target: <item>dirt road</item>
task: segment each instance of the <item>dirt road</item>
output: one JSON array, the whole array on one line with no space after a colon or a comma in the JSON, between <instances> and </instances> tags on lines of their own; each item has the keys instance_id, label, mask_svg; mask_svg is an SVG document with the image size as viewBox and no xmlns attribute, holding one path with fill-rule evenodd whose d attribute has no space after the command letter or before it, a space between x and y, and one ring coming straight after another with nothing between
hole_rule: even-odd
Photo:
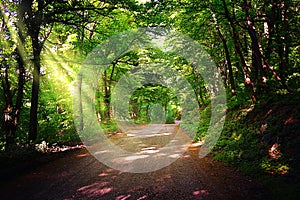
<instances>
[{"instance_id":1,"label":"dirt road","mask_svg":"<svg viewBox=\"0 0 300 200\"><path fill-rule=\"evenodd\" d=\"M216 200L221 199L240 199L244 200L251 199L268 199L267 192L260 185L230 168L215 160L210 156L201 159L198 157L199 147L194 147L190 146L187 152L182 155L173 163L156 171L144 173L135 173L123 172L109 167L101 163L84 148L68 154L64 157L38 167L25 174L8 181L0 187L0 199L87 199L122 200L143 200L141 199L172 200L212 199ZM138 131L134 130L113 137L112 142L128 150L133 146L129 141L135 141L138 137L139 143L132 151L138 152L150 148L146 145L153 147L151 150L160 148L159 143L155 147L153 137L160 138L160 141L166 141L162 137L171 137L170 140L174 139L164 131L160 131L150 134L145 134L141 136Z\"/></svg>"}]
</instances>

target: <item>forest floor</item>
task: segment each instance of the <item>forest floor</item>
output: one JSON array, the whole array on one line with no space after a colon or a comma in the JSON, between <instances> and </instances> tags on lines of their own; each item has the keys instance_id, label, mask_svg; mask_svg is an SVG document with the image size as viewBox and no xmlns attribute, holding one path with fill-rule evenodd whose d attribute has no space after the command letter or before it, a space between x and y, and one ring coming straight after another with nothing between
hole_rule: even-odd
<instances>
[{"instance_id":1,"label":"forest floor","mask_svg":"<svg viewBox=\"0 0 300 200\"><path fill-rule=\"evenodd\" d=\"M0 189L1 199L92 199L97 199L120 200L130 199L134 200L151 199L163 200L174 199L178 200L205 199L241 199L245 200L249 199L269 199L269 192L259 183L214 159L209 155L200 159L198 155L200 147L196 145L189 147L187 151L174 162L167 166L152 172L138 173L123 172L109 167L103 164L90 154L87 148L79 148L64 152L56 153L52 153L26 164L33 167L22 167L23 163L19 163L17 168L13 168L7 171L6 175L1 174ZM112 137L114 142L120 146L124 145L130 147L133 143L125 142L135 136L133 135L119 134ZM18 168L23 172L15 173ZM144 145L148 141L143 141Z\"/></svg>"}]
</instances>

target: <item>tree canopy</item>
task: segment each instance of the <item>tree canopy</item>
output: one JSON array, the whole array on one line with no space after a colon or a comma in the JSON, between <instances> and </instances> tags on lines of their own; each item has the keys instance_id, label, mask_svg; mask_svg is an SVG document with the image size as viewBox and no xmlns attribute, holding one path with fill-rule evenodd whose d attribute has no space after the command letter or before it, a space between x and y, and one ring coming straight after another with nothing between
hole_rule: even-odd
<instances>
[{"instance_id":1,"label":"tree canopy","mask_svg":"<svg viewBox=\"0 0 300 200\"><path fill-rule=\"evenodd\" d=\"M0 138L0 153L47 146L75 145L81 143L80 137L83 131L90 128L84 119L86 110L84 102L90 105L92 114L101 127L109 134L120 131L121 122L140 124L151 124L176 123L186 130L195 130L196 134L192 136L194 141L216 142L207 137L208 127L220 123L213 120L213 105L223 101L218 95L221 91L216 80L220 79L226 94L226 120L219 116L225 123L221 138L214 149L219 159L237 166L244 170L253 165L273 174L286 174L293 159L288 156L293 152L299 152L299 124L299 114L300 54L300 2L291 0L239 0L109 0L0 0L0 105L1 109ZM90 85L85 85L84 70L90 66L86 59L91 59L99 70L91 74ZM179 87L175 90L168 86L168 81L180 84L183 78L191 86L192 94ZM193 102L185 101L187 107L194 107L200 118L193 118L194 113L185 114L185 108L182 102L192 96ZM166 32L181 34L190 39L182 40L175 37L160 44L160 39L166 39ZM206 68L196 66L201 62L193 62L192 56L202 59L207 58ZM196 51L190 40L201 46L210 58ZM94 93L87 97L84 93L90 86ZM189 123L180 123L184 117L189 118ZM131 93L125 91L126 86L132 89ZM129 73L135 77L124 79ZM146 30L144 34L135 30ZM159 36L157 29L163 30Z\"/></svg>"},{"instance_id":2,"label":"tree canopy","mask_svg":"<svg viewBox=\"0 0 300 200\"><path fill-rule=\"evenodd\" d=\"M80 85L77 89L81 91L80 67L87 56L100 44L115 35L142 27L162 27L182 33L196 41L206 50L213 60L225 86L229 109L245 102L257 103L266 96L274 94L291 94L299 92L299 64L300 60L299 33L299 3L295 1L284 1L270 0L266 1L246 0L241 1L225 0L220 1L162 0L130 0L126 1L104 0L100 1L86 0L82 1L76 0L5 0L0 3L0 35L1 91L0 104L2 110L0 142L0 149L7 150L14 147L37 143L44 141L53 144L75 143L79 141L72 118L81 115L81 110L74 114L72 108L72 96L75 84ZM145 48L128 52L120 57L115 58L101 73L99 80L95 84L95 113L100 123L116 128L113 121L115 111L111 101L114 89L122 76L129 72L135 72L152 63L153 71L160 70L154 63L161 63L176 71L189 82L194 91L199 111L208 108L211 102L210 86L203 78L203 73L181 56L166 52L156 48ZM182 109L180 102L172 90L162 85L148 83L137 89L130 98L128 116L136 123L166 122L171 123L181 119ZM200 140L206 128L200 126L195 140ZM154 119L153 112L164 112L160 119ZM85 129L85 125L81 119L79 130Z\"/></svg>"}]
</instances>

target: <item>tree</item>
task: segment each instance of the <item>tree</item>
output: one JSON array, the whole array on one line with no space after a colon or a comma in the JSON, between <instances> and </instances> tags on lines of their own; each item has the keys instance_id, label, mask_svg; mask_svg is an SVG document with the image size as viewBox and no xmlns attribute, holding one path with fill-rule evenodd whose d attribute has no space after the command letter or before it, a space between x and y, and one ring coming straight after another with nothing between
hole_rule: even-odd
<instances>
[{"instance_id":1,"label":"tree","mask_svg":"<svg viewBox=\"0 0 300 200\"><path fill-rule=\"evenodd\" d=\"M218 34L222 42L225 53L226 59L226 63L228 67L228 71L230 83L231 89L231 93L233 96L236 95L235 88L235 83L234 79L232 66L231 61L229 50L227 43L227 42L219 27L218 21L213 10L211 10L212 15L214 22L214 23L216 27L217 34ZM227 80L227 75L225 75L225 76ZM226 72L227 70L225 69L224 71Z\"/></svg>"},{"instance_id":2,"label":"tree","mask_svg":"<svg viewBox=\"0 0 300 200\"><path fill-rule=\"evenodd\" d=\"M38 111L40 83L42 62L41 61L41 56L45 47L45 44L54 27L60 24L65 24L65 26L78 26L80 30L87 31L92 35L92 31L89 30L89 24L95 21L99 14L103 16L111 12L115 7L116 2L112 1L93 2L91 1L61 1L45 0L41 1L27 0L21 0L19 1L5 1L1 6L3 9L2 17L3 27L7 24L3 17L8 14L11 16L15 16L10 23L17 24L13 27L18 34L14 34L12 37L18 38L16 56L20 66L19 72L23 75L24 71L21 63L25 60L33 64L32 79L30 115L28 142L33 141L37 138L38 126ZM9 90L9 83L4 78L5 88L4 86L7 101L10 101L11 97ZM20 92L22 89L22 81L20 78ZM18 101L22 102L21 93ZM12 105L9 102L7 108ZM19 60L18 57L22 57ZM21 103L17 103L18 106Z\"/></svg>"},{"instance_id":3,"label":"tree","mask_svg":"<svg viewBox=\"0 0 300 200\"><path fill-rule=\"evenodd\" d=\"M57 2L49 0L40 1L28 0L24 0L19 3L19 17L23 26L26 30L26 34L29 38L30 36L33 59L33 78L31 99L30 122L29 134L28 141L33 141L37 138L38 124L38 119L37 115L38 111L38 104L41 69L41 53L45 43L52 30L53 24L57 22L64 23L68 25L73 25L84 26L85 23L91 22L91 19L87 12L96 12L100 14L106 13L113 9L113 5L102 3L96 3L77 1L68 2L61 1ZM64 15L65 13L69 13L68 16ZM78 16L77 13L83 14Z\"/></svg>"},{"instance_id":4,"label":"tree","mask_svg":"<svg viewBox=\"0 0 300 200\"><path fill-rule=\"evenodd\" d=\"M16 30L17 27L8 25L14 19L13 15L6 16L5 12L1 13L2 24L0 34L1 32L1 59L2 57L1 63L3 71L1 73L2 85L4 97L5 104L4 113L4 128L6 132L6 142L5 149L8 150L13 146L16 133L23 103L23 99L25 80L25 62L23 59L22 54L23 46L25 42L25 39L22 34L21 30ZM12 81L14 78L17 82L16 88L12 88ZM15 47L11 47L10 45L13 41L17 44ZM0 5L3 10L11 9L4 6ZM17 31L17 38L12 34ZM16 98L14 97L16 93Z\"/></svg>"}]
</instances>

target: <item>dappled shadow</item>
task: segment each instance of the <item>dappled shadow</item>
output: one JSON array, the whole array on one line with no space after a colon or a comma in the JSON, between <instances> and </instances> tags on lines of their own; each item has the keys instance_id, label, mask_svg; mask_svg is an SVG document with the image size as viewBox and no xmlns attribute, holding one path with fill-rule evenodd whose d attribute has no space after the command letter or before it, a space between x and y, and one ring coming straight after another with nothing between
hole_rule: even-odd
<instances>
[{"instance_id":1,"label":"dappled shadow","mask_svg":"<svg viewBox=\"0 0 300 200\"><path fill-rule=\"evenodd\" d=\"M152 199L165 200L182 199L186 200L199 199L266 199L263 188L248 178L214 160L210 156L200 159L198 155L201 147L201 143L196 143L188 146L188 151L181 155L177 155L179 150L175 148L160 157L163 158L175 156L179 157L175 162L158 170L145 173L129 173L111 168L101 163L94 157L89 154L85 148L68 156L42 166L25 175L7 182L0 190L2 195L1 199L67 199L71 200L80 199L94 199L123 200L130 199L135 200ZM124 165L124 162L132 162L141 159L146 156L154 156L160 148L151 143L147 146L141 146L134 156L127 156L114 161ZM111 148L98 152L99 155L111 152Z\"/></svg>"},{"instance_id":2,"label":"dappled shadow","mask_svg":"<svg viewBox=\"0 0 300 200\"><path fill-rule=\"evenodd\" d=\"M291 177L291 179L296 179L296 174L299 174L300 148L299 142L300 140L300 126L299 103L299 96L290 94L289 96L281 96L279 101L276 99L270 99L257 106L253 106L252 109L248 109L244 119L246 124L252 124L254 130L256 130L255 136L259 139L263 147L263 154L259 161L261 171L270 175Z\"/></svg>"},{"instance_id":3,"label":"dappled shadow","mask_svg":"<svg viewBox=\"0 0 300 200\"><path fill-rule=\"evenodd\" d=\"M171 165L160 170L153 172L137 174L122 172L108 167L102 164L84 150L82 152L74 154L73 157L63 158L54 163L50 163L28 174L10 182L5 185L5 192L1 199L95 199L114 199L118 200L133 199L198 199L206 196L208 199L215 199L216 195L202 183L203 179L199 174L196 168L193 167L196 163L191 155L186 155L181 158ZM208 198L211 196L215 198Z\"/></svg>"},{"instance_id":4,"label":"dappled shadow","mask_svg":"<svg viewBox=\"0 0 300 200\"><path fill-rule=\"evenodd\" d=\"M81 199L85 198L94 199L125 199L200 199L217 199L218 196L213 194L213 191L202 183L203 178L199 177L199 171L190 164L196 165L195 160L192 155L186 154L173 164L157 171L153 172L138 174L123 172L109 168L104 168L97 176L99 177L92 179L95 180L83 186L77 188L76 193L67 199Z\"/></svg>"}]
</instances>

